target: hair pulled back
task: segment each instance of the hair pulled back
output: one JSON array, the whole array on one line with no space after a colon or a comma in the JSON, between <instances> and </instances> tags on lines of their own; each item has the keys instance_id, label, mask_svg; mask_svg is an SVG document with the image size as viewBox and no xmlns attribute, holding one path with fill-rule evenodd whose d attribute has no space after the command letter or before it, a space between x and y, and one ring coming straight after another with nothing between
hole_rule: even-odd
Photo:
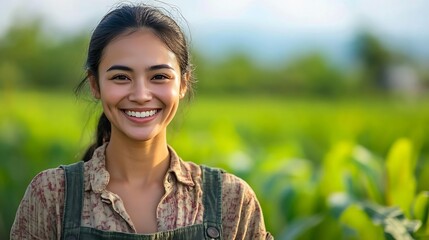
<instances>
[{"instance_id":1,"label":"hair pulled back","mask_svg":"<svg viewBox=\"0 0 429 240\"><path fill-rule=\"evenodd\" d=\"M181 85L185 86L187 90L192 90L192 66L187 42L184 34L178 24L169 16L157 8L142 4L137 5L121 5L117 8L112 10L103 17L93 32L89 43L88 52L85 66L87 73L86 77L80 82L76 89L77 94L87 82L90 76L94 76L97 81L97 86L99 86L98 80L99 74L98 70L104 50L109 43L120 34L136 31L142 28L148 28L152 30L154 34L158 36L175 55L178 61L181 73ZM111 130L111 123L103 112L99 118L96 133L96 140L87 150L83 157L83 161L88 161L92 156L95 149L110 140ZM188 78L182 77L188 73Z\"/></svg>"}]
</instances>

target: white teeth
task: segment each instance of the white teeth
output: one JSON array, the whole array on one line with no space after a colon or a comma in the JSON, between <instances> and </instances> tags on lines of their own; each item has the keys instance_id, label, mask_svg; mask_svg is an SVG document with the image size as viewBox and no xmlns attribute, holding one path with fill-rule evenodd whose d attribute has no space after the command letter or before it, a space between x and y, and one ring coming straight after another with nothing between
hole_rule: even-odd
<instances>
[{"instance_id":1,"label":"white teeth","mask_svg":"<svg viewBox=\"0 0 429 240\"><path fill-rule=\"evenodd\" d=\"M129 111L128 110L124 112L126 113L126 114L133 117L143 118L152 116L157 113L157 110L153 110L141 112Z\"/></svg>"}]
</instances>

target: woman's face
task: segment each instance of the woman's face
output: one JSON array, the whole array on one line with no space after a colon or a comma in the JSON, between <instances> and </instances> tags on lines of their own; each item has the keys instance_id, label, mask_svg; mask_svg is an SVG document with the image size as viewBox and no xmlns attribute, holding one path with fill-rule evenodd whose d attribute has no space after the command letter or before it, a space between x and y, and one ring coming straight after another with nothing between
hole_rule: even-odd
<instances>
[{"instance_id":1,"label":"woman's face","mask_svg":"<svg viewBox=\"0 0 429 240\"><path fill-rule=\"evenodd\" d=\"M97 98L101 99L103 109L112 126L112 133L111 138L127 138L137 141L146 141L166 134L166 128L173 118L178 107L180 98L184 95L186 89L181 88L181 75L178 62L174 53L149 29L142 29L130 34L124 34L116 38L106 46L98 69L99 73L98 86L94 77L90 77L92 91Z\"/></svg>"}]
</instances>

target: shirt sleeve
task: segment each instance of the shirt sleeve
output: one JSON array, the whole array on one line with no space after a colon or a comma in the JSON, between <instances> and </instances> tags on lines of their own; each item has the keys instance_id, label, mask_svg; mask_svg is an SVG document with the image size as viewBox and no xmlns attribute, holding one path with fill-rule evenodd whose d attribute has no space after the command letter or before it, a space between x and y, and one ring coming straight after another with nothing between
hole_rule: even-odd
<instances>
[{"instance_id":1,"label":"shirt sleeve","mask_svg":"<svg viewBox=\"0 0 429 240\"><path fill-rule=\"evenodd\" d=\"M229 173L223 173L222 206L222 212L223 232L225 236L225 239L273 239L272 235L266 231L262 210L254 192L248 184L243 180Z\"/></svg>"},{"instance_id":2,"label":"shirt sleeve","mask_svg":"<svg viewBox=\"0 0 429 240\"><path fill-rule=\"evenodd\" d=\"M62 169L50 169L42 172L35 176L27 188L16 213L15 219L10 232L10 239L17 239L21 240L32 239L60 239L62 211L59 206L62 206L64 195L64 174ZM57 202L62 199L61 203Z\"/></svg>"}]
</instances>

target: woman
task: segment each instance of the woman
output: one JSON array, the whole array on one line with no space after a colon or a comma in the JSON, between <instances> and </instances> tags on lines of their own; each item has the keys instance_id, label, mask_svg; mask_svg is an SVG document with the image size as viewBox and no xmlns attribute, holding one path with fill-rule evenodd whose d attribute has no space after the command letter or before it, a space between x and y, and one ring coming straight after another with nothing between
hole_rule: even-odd
<instances>
[{"instance_id":1,"label":"woman","mask_svg":"<svg viewBox=\"0 0 429 240\"><path fill-rule=\"evenodd\" d=\"M188 53L188 47L183 33L175 21L157 9L146 5L123 5L107 14L95 29L90 41L86 65L88 75L80 84L79 89L88 81L94 97L102 101L103 113L99 120L96 143L88 149L82 162L43 171L32 180L19 207L11 232L11 239L272 239L271 235L266 232L260 206L252 189L242 180L233 175L218 170L182 161L167 143L166 136L167 127L173 118L181 100L192 89L192 69Z\"/></svg>"}]
</instances>

